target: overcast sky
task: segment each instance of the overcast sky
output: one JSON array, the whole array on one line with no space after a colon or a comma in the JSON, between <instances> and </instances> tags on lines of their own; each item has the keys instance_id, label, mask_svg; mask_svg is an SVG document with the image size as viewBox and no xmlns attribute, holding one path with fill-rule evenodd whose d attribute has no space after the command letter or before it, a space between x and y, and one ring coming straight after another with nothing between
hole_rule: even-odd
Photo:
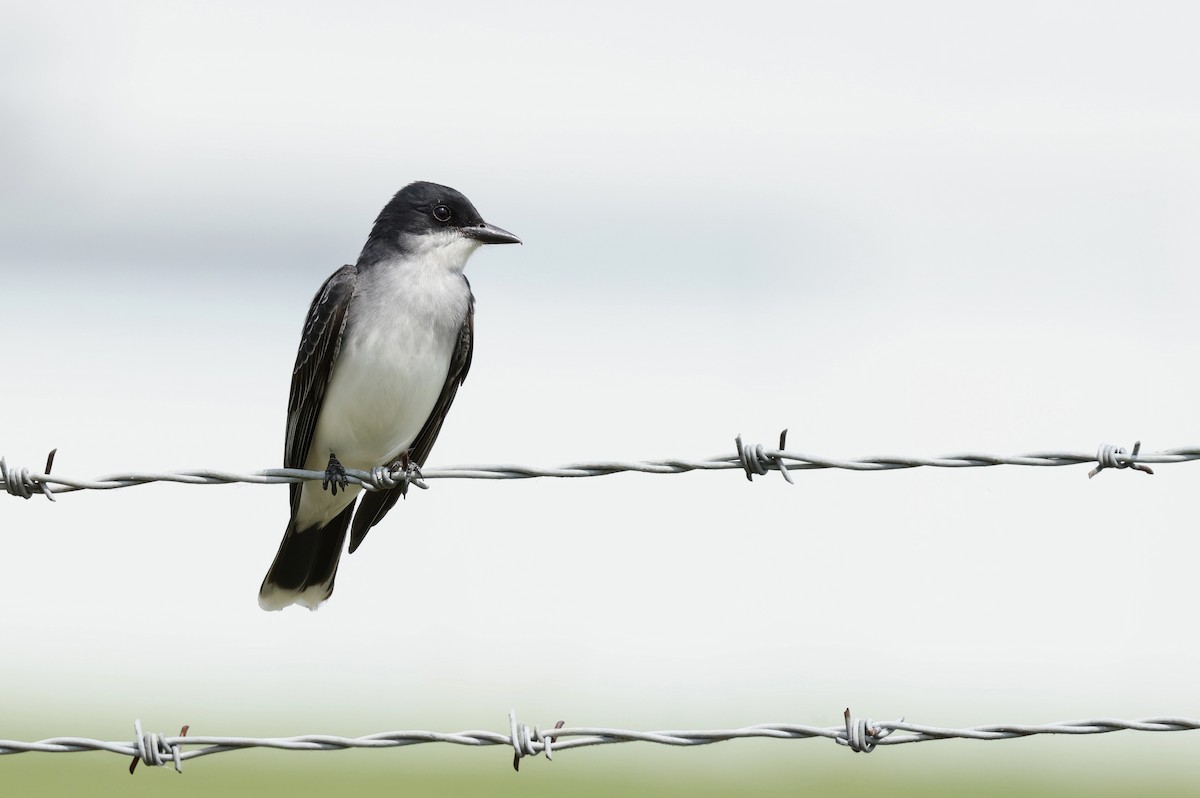
<instances>
[{"instance_id":1,"label":"overcast sky","mask_svg":"<svg viewBox=\"0 0 1200 798\"><path fill-rule=\"evenodd\" d=\"M1197 443L1196 300L1200 282L1200 57L1195 6L1185 3L526 4L344 4L6 3L0 37L0 309L4 355L0 455L38 470L53 446L63 475L196 467L255 469L280 465L290 369L308 300L331 271L356 257L376 212L404 183L423 178L460 188L490 221L523 236L526 246L480 250L467 268L478 300L475 361L429 464L707 456L731 451L735 434L770 444L788 426L790 449L831 456L1092 450L1105 442L1161 449ZM503 727L510 706L532 722L664 726L839 721L841 708L944 725L1163 714L1197 716L1195 464L1086 477L1087 468L813 472L747 481L736 472L499 483L441 481L405 501L342 566L333 599L318 611L261 612L255 594L288 519L285 488L163 486L0 503L0 560L7 566L0 669L33 708L72 694L128 714L180 712L220 734L231 704L309 718L362 716L365 731L411 725Z\"/></svg>"}]
</instances>

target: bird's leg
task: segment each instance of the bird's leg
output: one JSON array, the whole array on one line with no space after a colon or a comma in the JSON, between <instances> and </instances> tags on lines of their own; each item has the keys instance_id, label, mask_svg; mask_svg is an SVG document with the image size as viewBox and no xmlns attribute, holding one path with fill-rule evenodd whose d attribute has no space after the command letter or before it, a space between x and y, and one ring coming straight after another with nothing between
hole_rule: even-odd
<instances>
[{"instance_id":1,"label":"bird's leg","mask_svg":"<svg viewBox=\"0 0 1200 798\"><path fill-rule=\"evenodd\" d=\"M409 486L414 485L423 489L429 487L424 483L420 465L410 458L410 450L402 452L400 458L393 464L393 468L399 467L403 472L400 488L402 497L406 497Z\"/></svg>"},{"instance_id":2,"label":"bird's leg","mask_svg":"<svg viewBox=\"0 0 1200 798\"><path fill-rule=\"evenodd\" d=\"M335 497L340 487L344 492L348 483L348 477L345 469L336 457L334 453L331 452L322 485L323 490L330 490Z\"/></svg>"}]
</instances>

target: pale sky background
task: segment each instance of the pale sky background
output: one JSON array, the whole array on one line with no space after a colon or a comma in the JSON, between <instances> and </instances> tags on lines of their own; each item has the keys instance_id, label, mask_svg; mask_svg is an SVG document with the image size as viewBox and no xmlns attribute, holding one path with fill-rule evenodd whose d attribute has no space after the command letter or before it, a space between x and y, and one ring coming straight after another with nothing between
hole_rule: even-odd
<instances>
[{"instance_id":1,"label":"pale sky background","mask_svg":"<svg viewBox=\"0 0 1200 798\"><path fill-rule=\"evenodd\" d=\"M490 221L523 236L526 246L482 249L467 267L478 300L475 361L429 464L703 457L730 451L736 433L769 444L788 426L790 449L832 456L1093 450L1104 441L1156 450L1197 443L1195 322L1200 244L1200 14L1192 3L474 4L6 3L0 28L0 300L4 357L0 455L38 471L53 446L62 475L199 467L254 469L279 465L290 369L308 300L331 271L356 257L377 211L402 184L424 178L460 188ZM5 699L69 720L74 702L167 728L185 721L212 734L503 728L511 706L529 723L703 728L780 721L835 725L846 705L865 715L947 725L1200 714L1197 692L1195 464L1086 477L1087 468L812 472L747 481L738 472L497 483L438 481L397 508L342 565L333 599L319 611L260 612L255 594L287 521L286 488L154 486L25 502L0 496L0 558L5 574L0 677L21 689Z\"/></svg>"}]
</instances>

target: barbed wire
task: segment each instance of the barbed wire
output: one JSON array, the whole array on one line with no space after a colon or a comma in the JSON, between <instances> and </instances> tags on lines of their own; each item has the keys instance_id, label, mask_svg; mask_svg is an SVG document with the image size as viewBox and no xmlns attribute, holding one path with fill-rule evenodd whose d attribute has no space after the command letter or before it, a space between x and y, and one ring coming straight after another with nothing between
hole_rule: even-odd
<instances>
[{"instance_id":1,"label":"barbed wire","mask_svg":"<svg viewBox=\"0 0 1200 798\"><path fill-rule=\"evenodd\" d=\"M963 728L932 727L898 720L879 722L855 717L846 708L841 726L822 727L788 723L771 723L724 730L675 730L641 731L596 727L567 727L562 720L547 731L518 722L515 712L509 714L509 733L475 730L448 733L429 731L392 731L357 737L314 735L266 738L190 735L185 725L177 737L143 732L140 720L134 722L134 741L107 741L78 737L60 737L31 742L0 739L0 755L27 753L70 753L88 751L105 751L134 759L129 767L131 774L139 761L153 767L171 764L181 773L183 761L209 755L251 748L303 751L393 748L419 744L438 743L477 747L506 746L514 750L513 767L518 770L521 758L543 754L551 760L554 753L573 748L636 742L673 746L698 746L747 738L792 739L827 738L856 752L867 753L880 746L953 739L988 740L1012 739L1040 735L1089 735L1125 731L1166 732L1200 730L1200 720L1180 717L1157 717L1138 720L1098 719L1060 722L1040 725L996 724Z\"/></svg>"},{"instance_id":2,"label":"barbed wire","mask_svg":"<svg viewBox=\"0 0 1200 798\"><path fill-rule=\"evenodd\" d=\"M823 727L784 723L763 724L735 729L639 731L596 727L567 727L560 720L549 733L521 723L510 713L510 734L476 730L448 733L429 731L391 731L359 737L317 735L269 738L188 735L188 725L175 737L143 732L140 721L134 722L135 738L130 742L64 736L31 742L0 739L0 754L105 751L132 758L131 774L139 762L159 767L171 763L179 773L185 760L246 748L267 748L298 751L391 748L428 743L513 747L515 770L523 757L543 754L551 760L555 751L636 741L671 746L695 746L748 738L793 739L826 738L857 752L870 752L877 746L950 739L998 740L1046 734L1093 735L1125 730L1155 732L1200 730L1200 720L1178 717L1161 717L1130 721L1105 718L1038 725L998 724L955 729L895 721L878 722L853 717L846 709L843 726ZM1141 455L1138 441L1130 452L1110 444L1101 445L1096 454L1050 451L1008 456L969 452L932 458L891 456L840 459L786 451L786 429L775 450L735 439L735 453L696 460L675 458L644 461L587 461L549 468L505 464L449 466L418 471L415 478L399 463L364 471L346 468L348 482L372 491L395 487L407 479L422 489L430 479L526 479L543 477L578 478L629 472L668 474L702 470L743 470L748 480L777 470L791 484L790 471L834 468L855 471L882 471L923 467L946 468L986 467L1003 465L1052 467L1095 463L1089 478L1106 468L1129 468L1153 474L1147 463L1168 464L1200 460L1200 447L1183 447ZM207 469L167 472L127 472L85 480L50 474L57 450L52 450L42 474L10 465L0 456L0 486L11 495L28 499L39 493L53 501L56 494L85 490L108 490L159 482L187 484L285 484L328 479L325 471L277 468L244 473Z\"/></svg>"},{"instance_id":3,"label":"barbed wire","mask_svg":"<svg viewBox=\"0 0 1200 798\"><path fill-rule=\"evenodd\" d=\"M1147 464L1169 464L1200 460L1200 447L1182 447L1142 455L1139 440L1130 452L1111 444L1101 445L1095 454L1053 451L1004 456L972 452L952 454L934 458L895 456L840 459L786 450L786 430L780 435L780 447L769 449L760 444L745 444L739 435L735 440L736 452L698 460L674 458L642 461L584 461L556 467L539 467L507 464L447 466L418 470L414 478L399 462L367 471L346 468L347 481L371 491L393 488L405 481L425 489L427 479L488 479L575 478L601 476L626 472L674 474L700 470L742 470L748 479L777 470L790 483L790 471L833 468L854 471L883 471L923 467L944 468L990 467L1004 465L1053 467L1095 463L1089 478L1105 468L1129 468L1153 474ZM126 472L89 479L79 479L50 474L56 450L52 451L42 474L10 465L0 457L0 489L26 499L41 493L53 502L55 495L82 490L108 490L160 482L188 484L279 484L327 480L327 472L288 468L271 468L247 473L207 469L166 472Z\"/></svg>"}]
</instances>

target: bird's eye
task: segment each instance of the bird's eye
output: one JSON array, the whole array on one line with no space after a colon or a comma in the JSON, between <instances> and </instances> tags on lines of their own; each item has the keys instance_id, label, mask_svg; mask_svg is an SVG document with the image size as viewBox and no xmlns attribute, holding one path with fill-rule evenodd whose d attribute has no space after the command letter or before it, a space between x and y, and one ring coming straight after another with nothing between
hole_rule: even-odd
<instances>
[{"instance_id":1,"label":"bird's eye","mask_svg":"<svg viewBox=\"0 0 1200 798\"><path fill-rule=\"evenodd\" d=\"M450 220L452 213L448 207L444 205L438 205L433 208L432 213L435 219L436 219L440 222L446 222Z\"/></svg>"}]
</instances>

